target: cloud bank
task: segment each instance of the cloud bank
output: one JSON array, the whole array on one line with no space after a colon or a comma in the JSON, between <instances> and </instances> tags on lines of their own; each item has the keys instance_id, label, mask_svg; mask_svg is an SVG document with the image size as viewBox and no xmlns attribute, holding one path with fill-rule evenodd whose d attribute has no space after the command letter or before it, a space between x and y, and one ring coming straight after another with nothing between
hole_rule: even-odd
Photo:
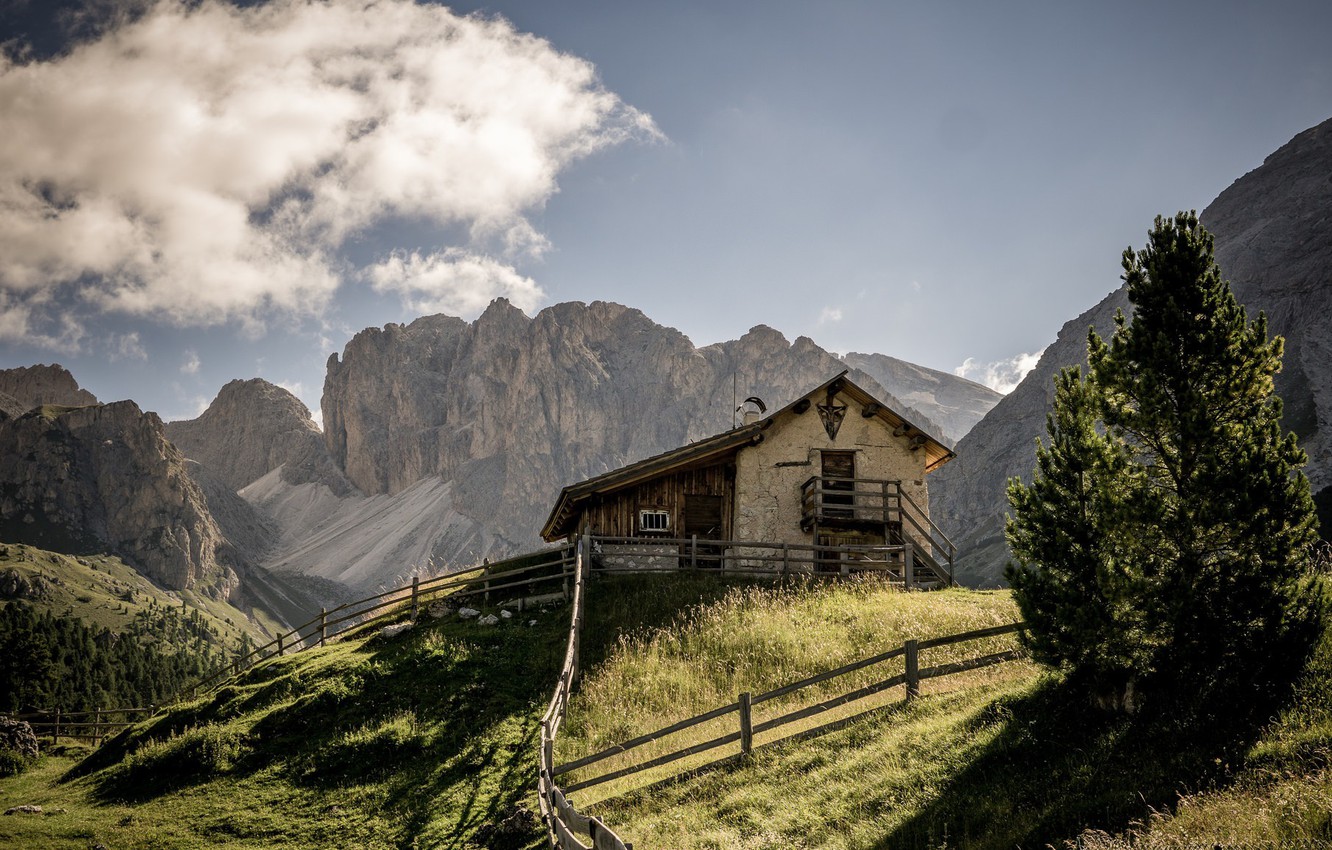
<instances>
[{"instance_id":1,"label":"cloud bank","mask_svg":"<svg viewBox=\"0 0 1332 850\"><path fill-rule=\"evenodd\" d=\"M1035 353L1020 353L1011 358L984 364L979 363L973 358L968 358L960 365L953 369L953 374L984 385L1002 394L1010 393L1038 363L1042 352Z\"/></svg>"},{"instance_id":2,"label":"cloud bank","mask_svg":"<svg viewBox=\"0 0 1332 850\"><path fill-rule=\"evenodd\" d=\"M497 19L458 16L446 9L402 0L282 0L243 10L215 0L194 3L161 0L140 18L49 62L0 61L0 275L0 338L53 346L78 344L81 320L101 312L146 316L186 326L238 321L256 328L270 312L316 316L346 281L367 281L416 305L475 312L497 294L534 307L545 295L511 264L539 256L546 241L527 219L557 191L556 177L571 161L630 138L656 136L652 120L600 86L593 66ZM463 235L446 247L407 246L365 269L350 268L342 251L352 239L396 222L422 222Z\"/></svg>"}]
</instances>

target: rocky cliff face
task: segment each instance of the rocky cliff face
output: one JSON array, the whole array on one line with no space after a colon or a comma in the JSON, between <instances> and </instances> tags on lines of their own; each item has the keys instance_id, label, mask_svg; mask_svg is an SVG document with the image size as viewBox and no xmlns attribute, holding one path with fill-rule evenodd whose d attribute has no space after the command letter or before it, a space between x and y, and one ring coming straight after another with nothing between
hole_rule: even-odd
<instances>
[{"instance_id":1,"label":"rocky cliff face","mask_svg":"<svg viewBox=\"0 0 1332 850\"><path fill-rule=\"evenodd\" d=\"M0 392L0 421L8 419L16 418L27 411L29 407L7 393Z\"/></svg>"},{"instance_id":2,"label":"rocky cliff face","mask_svg":"<svg viewBox=\"0 0 1332 850\"><path fill-rule=\"evenodd\" d=\"M234 584L234 574L219 563L219 553L226 554L227 544L207 510L203 494L187 473L184 456L164 437L162 423L154 413L144 413L131 401L76 407L43 407L0 423L0 537L69 553L115 551L158 582L172 589L200 588L225 596Z\"/></svg>"},{"instance_id":3,"label":"rocky cliff face","mask_svg":"<svg viewBox=\"0 0 1332 850\"><path fill-rule=\"evenodd\" d=\"M196 461L233 491L238 491L280 466L283 479L292 484L320 482L339 495L347 495L352 488L325 448L323 436L304 404L290 392L267 381L256 378L227 382L207 409L196 419L171 422L165 425L166 436L191 459Z\"/></svg>"},{"instance_id":4,"label":"rocky cliff face","mask_svg":"<svg viewBox=\"0 0 1332 850\"><path fill-rule=\"evenodd\" d=\"M909 405L926 412L938 423L944 437L955 442L961 439L1005 396L987 387L954 375L920 366L882 354L865 354L852 352L841 358L847 366L871 375L890 393Z\"/></svg>"},{"instance_id":5,"label":"rocky cliff face","mask_svg":"<svg viewBox=\"0 0 1332 850\"><path fill-rule=\"evenodd\" d=\"M11 397L23 406L24 410L47 404L70 406L96 405L98 401L92 393L82 389L69 371L56 364L40 365L0 370L0 393Z\"/></svg>"},{"instance_id":6,"label":"rocky cliff face","mask_svg":"<svg viewBox=\"0 0 1332 850\"><path fill-rule=\"evenodd\" d=\"M562 486L731 427L736 401L755 394L771 405L782 404L847 368L837 358L803 337L792 343L772 328L758 326L738 340L697 348L682 333L654 323L637 310L606 302L557 304L530 318L501 299L473 323L440 315L360 332L329 364L322 404L328 449L353 483L366 493L397 497L433 477L449 483L448 490L431 489L431 499L444 499L455 522L452 545L434 552L441 562L456 562L534 546L541 523ZM937 426L883 389L872 377L855 369L852 377L924 428L937 432Z\"/></svg>"},{"instance_id":7,"label":"rocky cliff face","mask_svg":"<svg viewBox=\"0 0 1332 850\"><path fill-rule=\"evenodd\" d=\"M1318 498L1325 531L1332 526L1332 177L1332 120L1302 133L1268 158L1263 165L1233 183L1200 216L1214 236L1217 261L1239 300L1253 313L1267 312L1270 332L1287 337L1284 367L1276 382L1285 403L1285 425L1298 434L1311 459L1306 470ZM1053 398L1053 376L1061 367L1085 363L1088 327L1105 336L1112 332L1114 312L1131 308L1123 287L1061 329L1057 340L1044 353L1036 369L957 444L958 457L935 476L933 493L936 518L953 534L963 556L958 565L960 580L985 586L999 582L1008 553L1002 539L1005 481L1012 476L1028 477L1034 465L1034 439L1044 433L1044 419Z\"/></svg>"}]
</instances>

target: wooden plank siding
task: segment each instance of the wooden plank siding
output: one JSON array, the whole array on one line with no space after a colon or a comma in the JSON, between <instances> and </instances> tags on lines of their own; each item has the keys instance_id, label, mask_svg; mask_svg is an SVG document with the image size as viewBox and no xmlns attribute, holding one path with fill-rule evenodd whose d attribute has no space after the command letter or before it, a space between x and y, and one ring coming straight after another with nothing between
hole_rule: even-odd
<instances>
[{"instance_id":1,"label":"wooden plank siding","mask_svg":"<svg viewBox=\"0 0 1332 850\"><path fill-rule=\"evenodd\" d=\"M674 472L593 500L586 509L577 528L590 527L594 534L616 537L633 537L646 539L677 537L684 533L686 496L706 496L721 497L721 528L711 536L715 539L729 539L733 525L733 515L735 507L734 464L730 459L722 463ZM638 525L639 510L662 510L670 513L670 530L663 532L640 532Z\"/></svg>"}]
</instances>

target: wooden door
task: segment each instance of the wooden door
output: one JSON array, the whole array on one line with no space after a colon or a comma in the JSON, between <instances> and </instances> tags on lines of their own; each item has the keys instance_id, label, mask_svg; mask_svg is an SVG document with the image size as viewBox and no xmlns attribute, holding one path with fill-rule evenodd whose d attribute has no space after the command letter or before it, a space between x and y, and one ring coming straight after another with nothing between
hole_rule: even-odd
<instances>
[{"instance_id":1,"label":"wooden door","mask_svg":"<svg viewBox=\"0 0 1332 850\"><path fill-rule=\"evenodd\" d=\"M721 551L719 546L706 545L701 542L695 547L693 541L696 536L698 541L723 539L723 497L715 495L703 495L687 494L684 498L683 534L692 541L685 546L694 566L709 568L721 567Z\"/></svg>"},{"instance_id":2,"label":"wooden door","mask_svg":"<svg viewBox=\"0 0 1332 850\"><path fill-rule=\"evenodd\" d=\"M854 519L854 501L855 453L851 451L822 451L822 462L823 516L829 519Z\"/></svg>"},{"instance_id":3,"label":"wooden door","mask_svg":"<svg viewBox=\"0 0 1332 850\"><path fill-rule=\"evenodd\" d=\"M723 504L723 497L715 495L686 495L684 501L684 536L689 537L696 535L701 539L722 540Z\"/></svg>"}]
</instances>

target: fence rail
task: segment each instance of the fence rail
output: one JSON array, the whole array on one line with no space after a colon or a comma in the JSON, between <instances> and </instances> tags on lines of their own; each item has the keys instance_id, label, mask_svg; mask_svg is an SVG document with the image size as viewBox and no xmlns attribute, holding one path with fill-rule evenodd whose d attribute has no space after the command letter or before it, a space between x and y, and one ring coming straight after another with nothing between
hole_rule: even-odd
<instances>
[{"instance_id":1,"label":"fence rail","mask_svg":"<svg viewBox=\"0 0 1332 850\"><path fill-rule=\"evenodd\" d=\"M421 606L452 590L449 599L459 600L558 581L565 585L573 576L573 547L565 546L481 565L428 579L413 578L412 583L321 611L310 620L287 631L187 686L163 705L144 708L99 708L76 713L58 708L8 716L27 721L39 737L50 737L53 743L62 737L99 743L111 734L155 713L157 709L217 687L263 660L314 646L321 646L338 635L400 613L399 608L410 601L412 620L418 618ZM105 718L123 714L124 722ZM524 564L535 557L544 559L534 564ZM567 589L560 594L568 597Z\"/></svg>"},{"instance_id":2,"label":"fence rail","mask_svg":"<svg viewBox=\"0 0 1332 850\"><path fill-rule=\"evenodd\" d=\"M924 589L953 584L952 576L946 567L928 557L918 542L877 545L821 545L813 543L775 543L698 538L593 536L592 569L593 573L646 572L666 570L700 570L716 574L748 577L806 575L820 578L846 576L863 573L881 573L890 581L899 582L909 589Z\"/></svg>"},{"instance_id":3,"label":"fence rail","mask_svg":"<svg viewBox=\"0 0 1332 850\"><path fill-rule=\"evenodd\" d=\"M100 708L86 711L66 712L60 710L21 713L8 716L14 719L28 722L37 738L49 738L54 745L60 737L91 742L95 746L110 735L136 723L138 719L152 715L156 710L156 706L122 708Z\"/></svg>"},{"instance_id":4,"label":"fence rail","mask_svg":"<svg viewBox=\"0 0 1332 850\"><path fill-rule=\"evenodd\" d=\"M739 756L751 752L755 735L798 722L903 684L907 702L918 697L920 681L956 674L1022 658L1020 650L1010 650L920 669L919 653L923 650L1009 634L1022 628L1023 623L1014 623L927 640L909 640L902 646L759 694L741 693L736 701L554 767L552 777L560 777L709 721L732 714L738 714L738 727L735 731L624 767L568 784L563 791L570 792L598 785L739 742ZM899 657L905 658L905 671L812 704L755 724L752 707ZM839 721L799 733L805 735L814 734L844 721Z\"/></svg>"},{"instance_id":5,"label":"fence rail","mask_svg":"<svg viewBox=\"0 0 1332 850\"><path fill-rule=\"evenodd\" d=\"M565 656L554 692L540 723L538 794L541 817L546 826L550 847L559 850L633 850L617 834L597 818L583 815L568 801L563 790L554 781L554 743L566 716L569 699L580 670L581 633L584 619L586 578L588 574L588 536L583 536L577 544L575 554L575 575L571 622ZM587 835L592 844L585 844L578 838L578 834Z\"/></svg>"},{"instance_id":6,"label":"fence rail","mask_svg":"<svg viewBox=\"0 0 1332 850\"><path fill-rule=\"evenodd\" d=\"M662 562L719 575L782 576L802 573L825 579L864 573L880 574L909 588L951 583L951 575L940 575L922 559L918 573L914 546L828 546L669 538L583 537L575 544L474 567L406 585L326 610L221 668L175 696L175 700L217 687L260 661L326 643L329 639L401 612L408 603L414 621L422 605L448 591L451 601L535 587L558 581L562 590L548 595L570 599L572 613L565 656L553 694L540 723L538 795L552 850L634 850L599 819L579 813L566 794L738 742L741 754L752 752L754 736L904 683L908 700L919 694L919 681L1010 661L1021 656L1013 650L919 670L920 650L1011 633L1022 627L1018 623L922 641L908 641L904 646L756 695L741 693L738 700L571 762L554 765L554 747L578 676L587 579L593 574L663 572ZM96 742L158 711L158 706L67 712L58 709L12 716L29 722L40 736L79 738ZM664 737L731 714L739 714L738 730L624 768L562 787L555 779ZM906 672L807 707L755 724L752 707L900 656L906 657ZM619 546L637 550L609 553L606 548ZM814 734L827 726L797 734Z\"/></svg>"}]
</instances>

